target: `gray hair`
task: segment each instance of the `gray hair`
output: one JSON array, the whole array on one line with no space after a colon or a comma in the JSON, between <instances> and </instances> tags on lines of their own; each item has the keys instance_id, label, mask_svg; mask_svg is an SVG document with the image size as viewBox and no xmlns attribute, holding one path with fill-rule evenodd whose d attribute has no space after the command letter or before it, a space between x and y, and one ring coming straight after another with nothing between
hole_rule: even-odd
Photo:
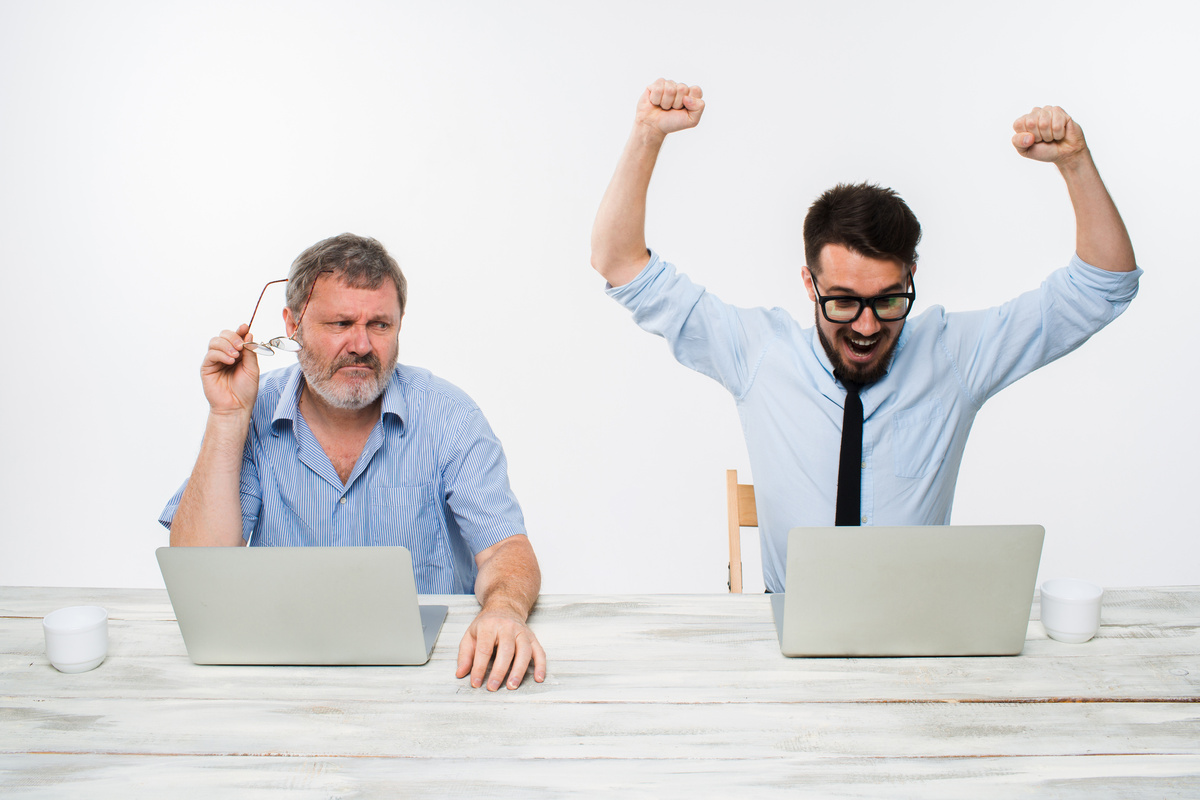
<instances>
[{"instance_id":1,"label":"gray hair","mask_svg":"<svg viewBox=\"0 0 1200 800\"><path fill-rule=\"evenodd\" d=\"M396 287L401 315L405 309L407 293L406 280L397 262L376 239L344 233L314 244L299 255L291 265L287 284L286 303L295 318L300 315L317 277L324 271L333 270L336 277L351 287L370 290L377 289L385 279L391 279Z\"/></svg>"}]
</instances>

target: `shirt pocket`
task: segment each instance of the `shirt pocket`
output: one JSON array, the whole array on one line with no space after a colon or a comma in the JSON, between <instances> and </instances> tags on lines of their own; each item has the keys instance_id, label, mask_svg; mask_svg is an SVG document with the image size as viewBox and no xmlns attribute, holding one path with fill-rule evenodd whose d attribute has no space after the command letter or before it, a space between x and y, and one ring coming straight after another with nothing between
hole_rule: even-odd
<instances>
[{"instance_id":1,"label":"shirt pocket","mask_svg":"<svg viewBox=\"0 0 1200 800\"><path fill-rule=\"evenodd\" d=\"M442 530L442 521L435 483L415 486L375 487L369 491L371 545L401 545L409 550L415 564L425 564L435 559Z\"/></svg>"},{"instance_id":2,"label":"shirt pocket","mask_svg":"<svg viewBox=\"0 0 1200 800\"><path fill-rule=\"evenodd\" d=\"M940 399L935 399L896 413L893 418L893 449L895 474L899 477L914 478L924 477L934 465L939 464L943 457L937 444L942 440L946 425L946 415Z\"/></svg>"}]
</instances>

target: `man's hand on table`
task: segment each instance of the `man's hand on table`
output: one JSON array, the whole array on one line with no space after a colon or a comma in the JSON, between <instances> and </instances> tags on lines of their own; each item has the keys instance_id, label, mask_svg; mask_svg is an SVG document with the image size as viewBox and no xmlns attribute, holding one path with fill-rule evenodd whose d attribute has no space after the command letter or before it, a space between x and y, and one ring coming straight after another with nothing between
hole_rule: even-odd
<instances>
[{"instance_id":1,"label":"man's hand on table","mask_svg":"<svg viewBox=\"0 0 1200 800\"><path fill-rule=\"evenodd\" d=\"M456 677L460 679L469 673L471 685L477 689L483 685L488 665L495 654L494 663L487 680L488 691L497 691L506 680L509 690L519 687L531 661L534 665L534 681L543 682L546 675L546 655L536 637L526 624L524 617L515 610L496 604L481 610L468 628L460 644Z\"/></svg>"},{"instance_id":2,"label":"man's hand on table","mask_svg":"<svg viewBox=\"0 0 1200 800\"><path fill-rule=\"evenodd\" d=\"M528 615L536 602L540 587L540 572L536 557L527 537L523 534L511 536L475 555L478 571L475 590L482 609L465 633L459 648L457 679L470 674L471 685L476 688L483 686L486 673L488 691L497 691L505 682L509 689L519 688L531 660L534 665L534 681L543 682L546 675L546 653L527 624ZM494 664L489 674L487 669L494 654Z\"/></svg>"}]
</instances>

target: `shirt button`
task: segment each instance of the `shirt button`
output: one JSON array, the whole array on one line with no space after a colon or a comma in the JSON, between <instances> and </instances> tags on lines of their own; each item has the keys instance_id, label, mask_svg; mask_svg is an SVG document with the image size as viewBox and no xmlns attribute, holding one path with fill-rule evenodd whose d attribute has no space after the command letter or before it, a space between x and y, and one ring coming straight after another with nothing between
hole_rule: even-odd
<instances>
[{"instance_id":1,"label":"shirt button","mask_svg":"<svg viewBox=\"0 0 1200 800\"><path fill-rule=\"evenodd\" d=\"M339 502L344 505L345 504L347 503L347 499L344 497L342 497Z\"/></svg>"},{"instance_id":2,"label":"shirt button","mask_svg":"<svg viewBox=\"0 0 1200 800\"><path fill-rule=\"evenodd\" d=\"M867 467L865 460L860 463L860 468L862 469L866 469Z\"/></svg>"},{"instance_id":3,"label":"shirt button","mask_svg":"<svg viewBox=\"0 0 1200 800\"><path fill-rule=\"evenodd\" d=\"M868 522L868 516L864 514L861 518L861 522L865 524L866 523Z\"/></svg>"}]
</instances>

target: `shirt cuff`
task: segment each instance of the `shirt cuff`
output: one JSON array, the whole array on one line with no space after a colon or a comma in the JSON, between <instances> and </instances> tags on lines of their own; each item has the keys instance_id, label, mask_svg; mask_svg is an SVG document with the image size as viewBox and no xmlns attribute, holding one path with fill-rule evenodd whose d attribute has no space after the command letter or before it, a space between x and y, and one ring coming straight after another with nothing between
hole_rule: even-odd
<instances>
[{"instance_id":1,"label":"shirt cuff","mask_svg":"<svg viewBox=\"0 0 1200 800\"><path fill-rule=\"evenodd\" d=\"M1071 260L1068 266L1068 272L1083 284L1103 293L1107 300L1128 302L1137 295L1139 281L1144 271L1137 267L1130 272L1119 272L1102 269L1082 260L1077 253L1073 253Z\"/></svg>"},{"instance_id":2,"label":"shirt cuff","mask_svg":"<svg viewBox=\"0 0 1200 800\"><path fill-rule=\"evenodd\" d=\"M605 291L608 296L625 305L625 299L634 296L660 273L664 267L664 263L653 249L648 248L650 253L650 260L638 275L631 281L619 287L614 287L609 283L605 283Z\"/></svg>"}]
</instances>

